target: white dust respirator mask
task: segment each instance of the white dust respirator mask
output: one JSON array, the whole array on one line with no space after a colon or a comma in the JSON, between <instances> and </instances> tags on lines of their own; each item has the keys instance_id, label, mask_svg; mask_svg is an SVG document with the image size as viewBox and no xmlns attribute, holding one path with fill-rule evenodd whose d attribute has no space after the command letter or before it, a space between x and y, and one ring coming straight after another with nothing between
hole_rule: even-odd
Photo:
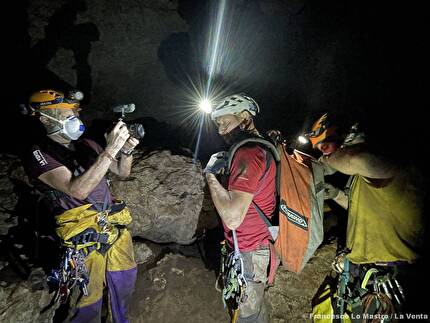
<instances>
[{"instance_id":1,"label":"white dust respirator mask","mask_svg":"<svg viewBox=\"0 0 430 323\"><path fill-rule=\"evenodd\" d=\"M39 113L46 117L59 123L60 124L60 128L54 131L49 133L50 135L57 134L57 133L67 140L76 140L82 135L85 130L85 126L80 119L76 116L70 116L63 120L59 120L43 113Z\"/></svg>"}]
</instances>

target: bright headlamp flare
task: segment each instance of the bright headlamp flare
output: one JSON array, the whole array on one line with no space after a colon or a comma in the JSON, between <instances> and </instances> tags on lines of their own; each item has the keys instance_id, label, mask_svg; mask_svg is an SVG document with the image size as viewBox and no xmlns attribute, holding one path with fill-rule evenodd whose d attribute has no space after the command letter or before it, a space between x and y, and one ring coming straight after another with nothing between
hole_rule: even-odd
<instances>
[{"instance_id":1,"label":"bright headlamp flare","mask_svg":"<svg viewBox=\"0 0 430 323\"><path fill-rule=\"evenodd\" d=\"M219 54L220 40L222 32L226 7L226 0L220 0L218 7L214 37L209 39L210 43L211 53L209 61L208 70L208 78L207 83L205 89L205 93L204 97L208 97L211 90L212 80L218 60L220 59ZM202 131L204 120L204 115L200 116L200 121L198 134L196 146L193 159L195 163L196 159L197 160ZM210 102L206 99L203 99L200 104L200 109L208 114L212 111Z\"/></svg>"},{"instance_id":2,"label":"bright headlamp flare","mask_svg":"<svg viewBox=\"0 0 430 323\"><path fill-rule=\"evenodd\" d=\"M300 135L297 139L299 143L303 144L307 144L309 142L308 138L304 137L306 136Z\"/></svg>"},{"instance_id":3,"label":"bright headlamp flare","mask_svg":"<svg viewBox=\"0 0 430 323\"><path fill-rule=\"evenodd\" d=\"M202 99L199 104L199 108L204 112L207 113L211 113L212 111L212 105L210 101L211 100L206 99Z\"/></svg>"}]
</instances>

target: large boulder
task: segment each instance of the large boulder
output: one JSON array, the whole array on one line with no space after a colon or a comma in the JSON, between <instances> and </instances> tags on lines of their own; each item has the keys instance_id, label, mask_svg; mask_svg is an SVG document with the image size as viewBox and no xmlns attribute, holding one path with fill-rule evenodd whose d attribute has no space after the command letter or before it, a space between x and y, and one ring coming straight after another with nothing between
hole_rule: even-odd
<instances>
[{"instance_id":1,"label":"large boulder","mask_svg":"<svg viewBox=\"0 0 430 323\"><path fill-rule=\"evenodd\" d=\"M133 236L138 236L159 243L175 242L181 244L188 244L194 242L198 222L202 207L204 195L204 182L200 165L193 163L192 158L179 155L173 155L170 151L155 151L146 155L141 154L136 156L130 177L124 180L116 177L112 178L113 193L117 196L124 199L132 212L133 221L129 228Z\"/></svg>"},{"instance_id":2,"label":"large boulder","mask_svg":"<svg viewBox=\"0 0 430 323\"><path fill-rule=\"evenodd\" d=\"M130 226L131 234L156 242L164 243L169 242L188 244L194 242L204 197L204 181L201 171L201 165L193 162L192 158L180 155L174 155L168 150L145 153L140 152L136 155L131 175L124 180L112 175L112 186L115 196L126 200L127 204L132 210L133 222ZM28 180L19 159L12 156L0 155L0 235L4 235L8 232L9 228L17 225L16 210L19 195L23 189L29 189ZM203 222L207 222L208 214Z\"/></svg>"}]
</instances>

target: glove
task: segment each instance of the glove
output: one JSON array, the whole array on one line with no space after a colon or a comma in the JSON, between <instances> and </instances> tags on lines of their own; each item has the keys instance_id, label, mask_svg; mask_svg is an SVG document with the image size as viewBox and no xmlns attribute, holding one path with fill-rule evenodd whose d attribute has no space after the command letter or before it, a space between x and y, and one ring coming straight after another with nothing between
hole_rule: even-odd
<instances>
[{"instance_id":1,"label":"glove","mask_svg":"<svg viewBox=\"0 0 430 323\"><path fill-rule=\"evenodd\" d=\"M222 151L212 155L209 161L203 171L204 174L211 173L215 175L220 173L227 165L227 152L223 151Z\"/></svg>"},{"instance_id":2,"label":"glove","mask_svg":"<svg viewBox=\"0 0 430 323\"><path fill-rule=\"evenodd\" d=\"M338 195L340 191L341 190L328 183L324 183L324 198L325 200L332 199L336 198Z\"/></svg>"}]
</instances>

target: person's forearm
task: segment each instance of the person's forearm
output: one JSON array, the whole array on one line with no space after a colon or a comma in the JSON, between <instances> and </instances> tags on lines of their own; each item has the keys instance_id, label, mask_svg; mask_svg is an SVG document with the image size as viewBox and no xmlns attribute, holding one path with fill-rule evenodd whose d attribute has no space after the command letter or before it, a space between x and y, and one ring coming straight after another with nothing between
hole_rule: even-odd
<instances>
[{"instance_id":1,"label":"person's forearm","mask_svg":"<svg viewBox=\"0 0 430 323\"><path fill-rule=\"evenodd\" d=\"M122 178L125 178L129 176L131 171L132 163L133 159L132 155L129 155L121 154L119 160L111 165L110 170L114 173Z\"/></svg>"},{"instance_id":2,"label":"person's forearm","mask_svg":"<svg viewBox=\"0 0 430 323\"><path fill-rule=\"evenodd\" d=\"M336 152L328 156L322 156L320 159L321 162L329 167L334 169L344 174L350 175L354 175L355 170L351 168L351 164L350 162L351 156L343 153L339 151Z\"/></svg>"},{"instance_id":3,"label":"person's forearm","mask_svg":"<svg viewBox=\"0 0 430 323\"><path fill-rule=\"evenodd\" d=\"M75 197L82 200L86 199L88 196L95 188L106 174L114 158L106 151L99 155L94 164L87 170L81 175L75 178L70 181L69 190L70 194Z\"/></svg>"},{"instance_id":4,"label":"person's forearm","mask_svg":"<svg viewBox=\"0 0 430 323\"><path fill-rule=\"evenodd\" d=\"M132 165L133 157L132 155L127 156L127 155L122 154L122 155L119 161L119 165L118 169L119 173L118 175L121 177L125 178L129 176L130 174Z\"/></svg>"},{"instance_id":5,"label":"person's forearm","mask_svg":"<svg viewBox=\"0 0 430 323\"><path fill-rule=\"evenodd\" d=\"M210 174L206 174L206 178L209 188L212 199L216 209L222 220L227 227L232 230L236 229L242 222L243 218L238 211L238 208L233 205L231 196L229 191L227 190L220 184L215 175L208 173Z\"/></svg>"},{"instance_id":6,"label":"person's forearm","mask_svg":"<svg viewBox=\"0 0 430 323\"><path fill-rule=\"evenodd\" d=\"M340 149L329 156L325 156L320 160L327 165L337 170L342 173L349 175L359 175L370 178L389 178L393 176L393 170L392 166L375 156L366 152L348 153L350 152Z\"/></svg>"}]
</instances>

